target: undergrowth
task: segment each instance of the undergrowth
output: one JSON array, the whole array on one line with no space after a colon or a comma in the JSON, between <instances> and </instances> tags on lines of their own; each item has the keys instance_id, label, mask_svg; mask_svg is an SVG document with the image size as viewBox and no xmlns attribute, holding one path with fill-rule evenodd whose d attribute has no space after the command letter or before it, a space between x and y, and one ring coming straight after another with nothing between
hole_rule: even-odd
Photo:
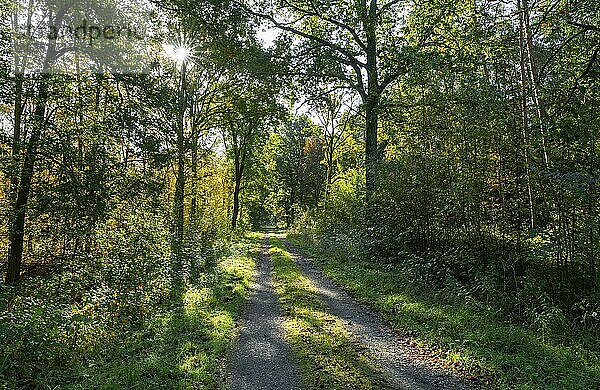
<instances>
[{"instance_id":1,"label":"undergrowth","mask_svg":"<svg viewBox=\"0 0 600 390\"><path fill-rule=\"evenodd\" d=\"M208 262L201 258L192 257L187 259L193 270L180 293L171 294L167 268L168 261L158 258L145 263L142 257L118 264L105 259L90 270L82 270L56 275L26 279L17 287L3 287L0 291L0 388L56 388L77 389L140 388L144 389L183 388L213 389L221 386L217 376L220 363L232 341L235 320L241 313L254 271L258 242L255 236L244 239ZM109 269L111 265L126 267L120 272Z\"/></svg>"}]
</instances>

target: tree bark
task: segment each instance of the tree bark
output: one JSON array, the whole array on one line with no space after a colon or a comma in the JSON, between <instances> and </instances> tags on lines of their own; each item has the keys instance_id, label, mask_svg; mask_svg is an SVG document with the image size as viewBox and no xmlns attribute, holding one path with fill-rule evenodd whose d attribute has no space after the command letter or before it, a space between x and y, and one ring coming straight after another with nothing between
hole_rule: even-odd
<instances>
[{"instance_id":1,"label":"tree bark","mask_svg":"<svg viewBox=\"0 0 600 390\"><path fill-rule=\"evenodd\" d=\"M185 94L185 77L186 69L185 64L182 64L179 97L179 102L178 123L176 127L177 135L177 162L176 185L174 199L174 226L173 251L175 256L174 271L176 275L180 272L182 265L182 251L184 231L184 201L185 179L185 153L184 136L186 99Z\"/></svg>"},{"instance_id":2,"label":"tree bark","mask_svg":"<svg viewBox=\"0 0 600 390\"><path fill-rule=\"evenodd\" d=\"M239 211L239 198L241 186L241 177L236 171L235 183L233 197L232 223L232 228L234 231L237 227L237 223Z\"/></svg>"},{"instance_id":3,"label":"tree bark","mask_svg":"<svg viewBox=\"0 0 600 390\"><path fill-rule=\"evenodd\" d=\"M240 207L240 202L241 182L243 177L243 173L245 161L245 151L240 151L240 149L236 147L236 152L234 157L235 181L233 197L232 224L232 228L234 231L237 227L237 225Z\"/></svg>"},{"instance_id":4,"label":"tree bark","mask_svg":"<svg viewBox=\"0 0 600 390\"><path fill-rule=\"evenodd\" d=\"M518 1L519 13L519 34L520 72L521 104L522 126L522 135L524 160L528 201L529 203L529 224L530 228L535 228L535 211L534 200L531 185L531 180L529 156L529 119L527 99L527 81L526 58L525 28L524 21L525 13L523 7L523 0Z\"/></svg>"},{"instance_id":5,"label":"tree bark","mask_svg":"<svg viewBox=\"0 0 600 390\"><path fill-rule=\"evenodd\" d=\"M190 222L194 227L196 224L196 220L198 203L197 199L198 189L198 176L197 172L198 168L198 135L197 126L194 124L192 127L192 131L191 138L192 136L191 155L191 168L192 172L191 179L191 193L190 216Z\"/></svg>"},{"instance_id":6,"label":"tree bark","mask_svg":"<svg viewBox=\"0 0 600 390\"><path fill-rule=\"evenodd\" d=\"M20 164L21 142L21 137L22 115L24 107L22 100L22 96L24 77L22 73L15 74L15 92L14 115L14 121L13 138L11 154L12 160L10 170L10 176L9 199L12 205L15 203L16 193L19 182L18 168Z\"/></svg>"},{"instance_id":7,"label":"tree bark","mask_svg":"<svg viewBox=\"0 0 600 390\"><path fill-rule=\"evenodd\" d=\"M546 138L547 138L545 121L547 116L545 109L545 104L541 95L539 85L539 74L537 69L537 65L535 61L533 46L533 40L529 17L529 7L528 0L522 0L522 30L523 28L525 42L524 47L527 53L527 57L531 83L531 88L536 110L537 116L539 123L539 128L541 136L542 155L545 168L549 169L549 159L546 144Z\"/></svg>"},{"instance_id":8,"label":"tree bark","mask_svg":"<svg viewBox=\"0 0 600 390\"><path fill-rule=\"evenodd\" d=\"M33 127L30 139L26 149L18 186L16 190L16 199L13 205L9 234L8 266L5 280L6 284L12 284L17 283L20 279L20 273L23 254L24 233L25 227L26 211L30 193L35 164L37 157L37 150L41 136L46 126L45 119L46 108L48 96L48 87L49 75L46 73L41 76L39 91L33 118Z\"/></svg>"}]
</instances>

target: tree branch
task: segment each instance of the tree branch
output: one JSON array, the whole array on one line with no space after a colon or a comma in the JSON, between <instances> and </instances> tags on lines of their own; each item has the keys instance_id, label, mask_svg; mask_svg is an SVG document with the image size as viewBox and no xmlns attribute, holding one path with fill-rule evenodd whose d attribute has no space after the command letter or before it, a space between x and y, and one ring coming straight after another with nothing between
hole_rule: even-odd
<instances>
[{"instance_id":1,"label":"tree branch","mask_svg":"<svg viewBox=\"0 0 600 390\"><path fill-rule=\"evenodd\" d=\"M305 32L293 27L286 23L278 21L276 18L271 15L255 11L251 9L244 4L239 4L246 9L246 11L252 15L262 19L267 20L273 24L276 28L293 33L294 34L314 42L317 42L334 50L346 57L354 66L365 68L366 64L358 60L355 55L348 50L339 45L316 36Z\"/></svg>"}]
</instances>

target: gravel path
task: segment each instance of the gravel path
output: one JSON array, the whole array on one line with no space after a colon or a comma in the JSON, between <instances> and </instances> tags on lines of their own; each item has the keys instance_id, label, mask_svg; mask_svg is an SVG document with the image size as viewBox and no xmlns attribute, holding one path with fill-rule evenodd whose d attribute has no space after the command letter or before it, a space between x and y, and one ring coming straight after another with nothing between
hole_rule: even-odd
<instances>
[{"instance_id":1,"label":"gravel path","mask_svg":"<svg viewBox=\"0 0 600 390\"><path fill-rule=\"evenodd\" d=\"M347 329L358 341L369 349L373 355L377 357L378 364L383 370L387 380L399 389L468 389L470 386L451 374L415 361L409 354L410 350L406 342L377 315L355 300L351 296L316 269L307 258L299 254L299 250L284 239L286 247L303 272L314 284L320 297L328 307L330 313L341 318Z\"/></svg>"},{"instance_id":2,"label":"gravel path","mask_svg":"<svg viewBox=\"0 0 600 390\"><path fill-rule=\"evenodd\" d=\"M284 332L282 324L284 320L281 314L277 296L273 288L268 249L270 244L266 234L257 266L257 273L247 309L247 316L225 370L225 379L229 388L233 390L272 390L283 389L287 390L300 389L297 363L283 337Z\"/></svg>"}]
</instances>

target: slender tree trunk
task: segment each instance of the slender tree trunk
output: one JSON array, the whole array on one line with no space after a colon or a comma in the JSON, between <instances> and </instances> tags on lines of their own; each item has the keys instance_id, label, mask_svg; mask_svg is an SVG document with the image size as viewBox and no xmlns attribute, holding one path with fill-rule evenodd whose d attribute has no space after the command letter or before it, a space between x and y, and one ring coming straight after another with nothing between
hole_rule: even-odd
<instances>
[{"instance_id":1,"label":"slender tree trunk","mask_svg":"<svg viewBox=\"0 0 600 390\"><path fill-rule=\"evenodd\" d=\"M233 197L232 223L232 229L235 230L237 226L237 223L239 211L239 200L241 187L242 173L242 168L240 163L240 159L239 155L235 155L235 183Z\"/></svg>"},{"instance_id":2,"label":"slender tree trunk","mask_svg":"<svg viewBox=\"0 0 600 390\"><path fill-rule=\"evenodd\" d=\"M371 199L378 186L377 170L378 168L377 143L377 125L378 121L377 117L376 106L371 99L366 103L366 141L365 145L366 151L365 167L366 171L366 188L367 202Z\"/></svg>"},{"instance_id":3,"label":"slender tree trunk","mask_svg":"<svg viewBox=\"0 0 600 390\"><path fill-rule=\"evenodd\" d=\"M8 259L8 268L5 280L7 284L19 282L22 253L22 237L19 245L16 233L23 230L23 227L17 224L18 212L20 208L18 204L19 184L19 168L21 161L21 135L22 115L24 107L22 102L23 74L16 74L15 81L14 127L13 133L12 152L11 150L10 182L8 198L10 206L13 211L11 216L9 236L10 248L15 248L11 251L9 248ZM24 220L21 224L24 224Z\"/></svg>"},{"instance_id":4,"label":"slender tree trunk","mask_svg":"<svg viewBox=\"0 0 600 390\"><path fill-rule=\"evenodd\" d=\"M180 103L178 117L178 123L176 127L177 135L177 162L176 183L174 199L174 226L173 249L175 257L174 269L175 277L177 277L182 267L182 251L184 231L184 201L185 179L185 153L184 136L186 99L185 94L185 75L186 69L185 64L182 64L179 97Z\"/></svg>"},{"instance_id":5,"label":"slender tree trunk","mask_svg":"<svg viewBox=\"0 0 600 390\"><path fill-rule=\"evenodd\" d=\"M50 40L47 47L42 69L42 73L39 84L39 88L32 120L32 129L29 141L25 151L20 177L17 184L17 178L10 182L16 186L16 196L11 212L9 224L8 263L5 281L8 285L19 282L23 253L26 210L28 203L39 143L46 126L46 110L50 77L49 72L56 59L56 41ZM65 10L61 8L54 18L54 25L61 25ZM18 133L19 139L15 139L19 143L18 149L20 153L20 130L21 123L15 123L19 127L14 130ZM19 122L21 122L21 118L19 113Z\"/></svg>"},{"instance_id":6,"label":"slender tree trunk","mask_svg":"<svg viewBox=\"0 0 600 390\"><path fill-rule=\"evenodd\" d=\"M194 124L192 128L192 132L191 137L192 137L191 164L192 175L191 180L191 195L190 218L190 223L195 227L196 223L198 202L197 198L198 188L198 176L197 172L198 168L198 141L197 126Z\"/></svg>"},{"instance_id":7,"label":"slender tree trunk","mask_svg":"<svg viewBox=\"0 0 600 390\"><path fill-rule=\"evenodd\" d=\"M8 267L5 282L9 284L17 283L20 278L20 272L23 254L24 235L26 214L26 210L29 198L39 142L46 125L45 121L45 117L48 94L48 86L49 76L46 72L41 78L37 100L33 118L33 127L30 139L26 149L18 186L16 190L16 199L13 205L9 233Z\"/></svg>"},{"instance_id":8,"label":"slender tree trunk","mask_svg":"<svg viewBox=\"0 0 600 390\"><path fill-rule=\"evenodd\" d=\"M22 115L24 107L22 100L22 94L24 78L23 74L16 74L15 79L15 92L14 115L14 121L13 138L11 154L12 159L10 171L10 176L9 199L12 205L15 203L16 193L19 181L18 168L20 164L21 142L21 137Z\"/></svg>"},{"instance_id":9,"label":"slender tree trunk","mask_svg":"<svg viewBox=\"0 0 600 390\"><path fill-rule=\"evenodd\" d=\"M539 75L534 55L532 31L531 30L529 18L529 7L528 0L521 0L522 8L522 27L524 34L525 44L524 46L526 50L531 83L531 88L537 115L541 137L542 155L545 168L548 169L549 165L549 161L546 144L546 137L547 139L545 122L546 118L545 105L539 89Z\"/></svg>"},{"instance_id":10,"label":"slender tree trunk","mask_svg":"<svg viewBox=\"0 0 600 390\"><path fill-rule=\"evenodd\" d=\"M241 185L247 160L248 146L247 140L244 136L244 139L238 143L234 136L234 159L235 179L232 219L232 229L236 230L240 209L240 203Z\"/></svg>"},{"instance_id":11,"label":"slender tree trunk","mask_svg":"<svg viewBox=\"0 0 600 390\"><path fill-rule=\"evenodd\" d=\"M328 144L326 161L327 161L326 184L325 196L325 200L328 201L331 191L331 187L333 183L334 156L333 155L334 151L333 150L333 139L329 146Z\"/></svg>"},{"instance_id":12,"label":"slender tree trunk","mask_svg":"<svg viewBox=\"0 0 600 390\"><path fill-rule=\"evenodd\" d=\"M371 199L378 186L378 174L379 158L377 145L378 113L378 109L380 97L380 88L378 78L377 49L376 27L377 25L377 5L375 0L371 0L366 26L367 50L367 71L368 89L364 103L365 109L366 126L365 137L365 153L366 189L367 202Z\"/></svg>"},{"instance_id":13,"label":"slender tree trunk","mask_svg":"<svg viewBox=\"0 0 600 390\"><path fill-rule=\"evenodd\" d=\"M237 227L237 223L239 211L239 203L240 185L239 181L236 180L236 184L235 184L233 204L232 217L232 228L234 231Z\"/></svg>"},{"instance_id":14,"label":"slender tree trunk","mask_svg":"<svg viewBox=\"0 0 600 390\"><path fill-rule=\"evenodd\" d=\"M535 228L535 209L533 195L531 185L531 180L529 156L529 122L527 96L527 82L526 57L524 25L524 19L523 2L521 0L518 2L519 8L519 34L520 72L521 104L522 128L522 135L523 147L527 192L529 207L530 220L529 221L530 228Z\"/></svg>"}]
</instances>

